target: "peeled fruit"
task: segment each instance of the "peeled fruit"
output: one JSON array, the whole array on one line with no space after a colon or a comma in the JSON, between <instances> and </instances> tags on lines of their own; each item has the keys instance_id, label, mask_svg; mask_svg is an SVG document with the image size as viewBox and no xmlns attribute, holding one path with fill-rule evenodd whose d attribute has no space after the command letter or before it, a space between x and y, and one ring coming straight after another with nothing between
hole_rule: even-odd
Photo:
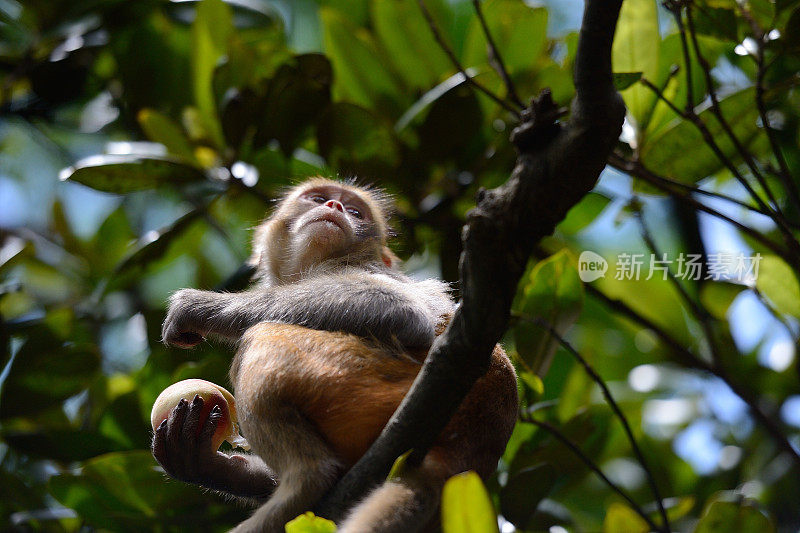
<instances>
[{"instance_id":1,"label":"peeled fruit","mask_svg":"<svg viewBox=\"0 0 800 533\"><path fill-rule=\"evenodd\" d=\"M247 442L239 433L235 401L233 395L223 387L202 379L188 379L173 384L160 393L153 406L151 413L151 424L154 430L167 418L172 410L183 399L192 402L196 394L203 399L204 403L197 430L198 435L211 411L218 404L222 411L222 416L212 437L213 450L219 449L222 441L226 440L233 445L247 449Z\"/></svg>"}]
</instances>

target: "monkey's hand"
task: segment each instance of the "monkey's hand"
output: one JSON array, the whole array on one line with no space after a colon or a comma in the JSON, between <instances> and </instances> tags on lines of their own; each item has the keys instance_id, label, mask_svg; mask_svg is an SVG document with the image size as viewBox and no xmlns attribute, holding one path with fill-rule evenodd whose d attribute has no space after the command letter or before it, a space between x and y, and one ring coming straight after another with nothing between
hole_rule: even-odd
<instances>
[{"instance_id":1,"label":"monkey's hand","mask_svg":"<svg viewBox=\"0 0 800 533\"><path fill-rule=\"evenodd\" d=\"M203 341L206 333L202 327L201 321L202 309L208 300L206 292L193 289L183 289L176 292L170 297L168 312L162 327L162 341L167 344L184 348L191 348Z\"/></svg>"},{"instance_id":2,"label":"monkey's hand","mask_svg":"<svg viewBox=\"0 0 800 533\"><path fill-rule=\"evenodd\" d=\"M222 412L219 406L214 407L204 422L200 421L204 400L196 394L191 403L185 399L181 400L154 432L152 444L152 453L167 474L182 481L199 485L236 496L262 501L269 497L276 485L274 477L265 464L255 455L228 455L213 449L212 437L222 416Z\"/></svg>"}]
</instances>

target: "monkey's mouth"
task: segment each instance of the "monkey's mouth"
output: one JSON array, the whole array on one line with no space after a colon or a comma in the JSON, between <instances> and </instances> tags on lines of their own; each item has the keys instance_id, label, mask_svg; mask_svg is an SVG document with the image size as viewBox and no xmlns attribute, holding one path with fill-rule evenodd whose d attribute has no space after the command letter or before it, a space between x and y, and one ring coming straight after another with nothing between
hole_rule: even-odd
<instances>
[{"instance_id":1,"label":"monkey's mouth","mask_svg":"<svg viewBox=\"0 0 800 533\"><path fill-rule=\"evenodd\" d=\"M309 221L309 224L320 222L326 222L332 224L336 226L343 231L345 231L344 222L339 215L333 213L328 214L324 214Z\"/></svg>"}]
</instances>

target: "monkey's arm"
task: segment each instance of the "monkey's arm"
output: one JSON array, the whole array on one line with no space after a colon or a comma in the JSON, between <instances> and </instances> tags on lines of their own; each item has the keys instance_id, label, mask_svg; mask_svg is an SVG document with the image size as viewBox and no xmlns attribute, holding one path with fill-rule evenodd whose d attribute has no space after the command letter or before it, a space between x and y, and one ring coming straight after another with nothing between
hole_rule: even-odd
<instances>
[{"instance_id":1,"label":"monkey's arm","mask_svg":"<svg viewBox=\"0 0 800 533\"><path fill-rule=\"evenodd\" d=\"M168 417L153 433L152 452L158 462L171 477L235 496L259 502L265 501L272 493L276 487L275 476L258 456L237 454L229 455L213 450L211 439L223 412L216 405L200 429L200 416L203 409L203 399L196 395L193 401L181 400Z\"/></svg>"},{"instance_id":2,"label":"monkey's arm","mask_svg":"<svg viewBox=\"0 0 800 533\"><path fill-rule=\"evenodd\" d=\"M170 299L169 309L162 331L163 342L185 347L195 346L207 335L214 334L230 338L239 338L246 329L260 322L277 322L299 325L318 330L341 331L408 348L424 348L431 344L435 335L434 328L441 315L451 310L452 304L442 285L438 294L433 291L431 282L403 282L384 276L371 276L364 274L358 276L338 275L322 276L292 284L264 287L241 293L222 293L185 289L176 292Z\"/></svg>"}]
</instances>

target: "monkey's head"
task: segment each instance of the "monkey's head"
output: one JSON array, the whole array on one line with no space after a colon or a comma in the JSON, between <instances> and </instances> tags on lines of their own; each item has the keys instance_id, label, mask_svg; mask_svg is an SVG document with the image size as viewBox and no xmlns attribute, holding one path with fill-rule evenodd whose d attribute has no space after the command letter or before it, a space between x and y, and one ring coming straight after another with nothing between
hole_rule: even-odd
<instances>
[{"instance_id":1,"label":"monkey's head","mask_svg":"<svg viewBox=\"0 0 800 533\"><path fill-rule=\"evenodd\" d=\"M290 281L323 264L364 264L372 262L392 267L397 259L386 246L388 231L387 221L391 203L388 197L380 190L322 178L313 178L288 191L278 204L274 212L255 232L251 262L258 265L260 277L276 282Z\"/></svg>"}]
</instances>

